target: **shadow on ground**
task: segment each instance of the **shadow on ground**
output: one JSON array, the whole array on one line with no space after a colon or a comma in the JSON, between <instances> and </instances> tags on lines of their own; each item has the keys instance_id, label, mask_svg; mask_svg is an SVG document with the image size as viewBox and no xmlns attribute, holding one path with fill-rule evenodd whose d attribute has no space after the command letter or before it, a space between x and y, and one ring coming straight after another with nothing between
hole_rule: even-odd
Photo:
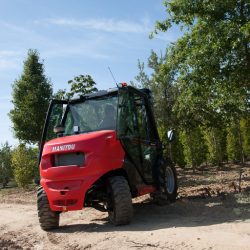
<instances>
[{"instance_id":1,"label":"shadow on ground","mask_svg":"<svg viewBox=\"0 0 250 250\"><path fill-rule=\"evenodd\" d=\"M197 198L193 197L192 199L178 199L175 203L165 206L158 206L149 201L134 204L134 217L132 223L129 225L116 227L110 224L106 218L92 220L92 222L87 224L78 224L62 226L53 232L63 233L82 232L103 232L126 231L151 231L165 228L180 227L192 227L205 226L223 223L235 222L236 220L243 221L250 219L250 197L248 192L243 194L232 194L221 197Z\"/></svg>"}]
</instances>

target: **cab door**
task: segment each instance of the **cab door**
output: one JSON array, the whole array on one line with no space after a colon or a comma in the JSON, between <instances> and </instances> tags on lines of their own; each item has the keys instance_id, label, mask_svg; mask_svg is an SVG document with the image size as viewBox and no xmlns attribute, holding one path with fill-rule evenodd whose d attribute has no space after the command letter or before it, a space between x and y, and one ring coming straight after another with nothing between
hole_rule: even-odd
<instances>
[{"instance_id":1,"label":"cab door","mask_svg":"<svg viewBox=\"0 0 250 250\"><path fill-rule=\"evenodd\" d=\"M134 96L134 101L135 111L137 119L137 123L139 142L140 147L142 164L143 168L143 173L144 177L147 181L151 181L152 179L152 168L154 168L157 163L158 157L160 153L160 151L158 148L158 143L154 131L154 127L153 127L150 119L149 110L147 105L147 101L146 97L142 96L139 95L135 93Z\"/></svg>"},{"instance_id":2,"label":"cab door","mask_svg":"<svg viewBox=\"0 0 250 250\"><path fill-rule=\"evenodd\" d=\"M118 108L118 112L117 133L118 137L121 141L125 149L127 154L132 161L143 178L145 182L151 183L153 182L152 173L152 169L155 165L160 154L157 131L153 120L152 119L152 115L146 94L143 93L132 88L127 87L125 88L120 88L119 91Z\"/></svg>"},{"instance_id":3,"label":"cab door","mask_svg":"<svg viewBox=\"0 0 250 250\"><path fill-rule=\"evenodd\" d=\"M63 115L66 109L67 103L67 101L59 100L52 100L50 104L48 109L46 118L45 122L42 136L40 144L39 157L39 164L40 162L44 145L46 142L57 137L53 130L55 126L61 123L62 123Z\"/></svg>"}]
</instances>

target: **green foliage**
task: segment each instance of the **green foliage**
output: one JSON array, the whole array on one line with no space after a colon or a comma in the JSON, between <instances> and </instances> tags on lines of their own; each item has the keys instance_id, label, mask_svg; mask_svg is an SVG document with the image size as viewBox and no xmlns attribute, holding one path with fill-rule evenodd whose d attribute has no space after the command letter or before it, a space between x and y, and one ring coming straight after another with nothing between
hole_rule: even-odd
<instances>
[{"instance_id":1,"label":"green foliage","mask_svg":"<svg viewBox=\"0 0 250 250\"><path fill-rule=\"evenodd\" d=\"M217 126L221 120L228 120L237 118L243 114L249 112L250 57L249 44L250 37L249 33L250 7L250 3L244 0L238 1L234 0L224 1L199 1L174 0L164 2L169 17L164 22L157 22L156 27L156 33L159 31L166 31L174 24L186 27L186 33L171 47L171 51L167 60L164 64L165 68L175 73L175 77L172 82L177 85L180 92L178 99L175 105L175 110L184 127L195 123L210 126Z\"/></svg>"},{"instance_id":2,"label":"green foliage","mask_svg":"<svg viewBox=\"0 0 250 250\"><path fill-rule=\"evenodd\" d=\"M250 122L249 118L243 118L239 121L233 122L231 122L227 129L227 152L229 160L234 161L244 161L249 159L250 153Z\"/></svg>"},{"instance_id":3,"label":"green foliage","mask_svg":"<svg viewBox=\"0 0 250 250\"><path fill-rule=\"evenodd\" d=\"M180 140L180 132L178 131L174 131L174 140L171 144L171 148L172 152L173 162L175 162L178 166L182 167L182 168L186 166L187 163L186 162L184 154L184 149L183 145ZM204 159L203 160L204 162Z\"/></svg>"},{"instance_id":4,"label":"green foliage","mask_svg":"<svg viewBox=\"0 0 250 250\"><path fill-rule=\"evenodd\" d=\"M0 154L0 184L1 182L4 188L8 183L11 177L12 177L11 160L11 146L10 146L7 141L5 144L1 145Z\"/></svg>"},{"instance_id":5,"label":"green foliage","mask_svg":"<svg viewBox=\"0 0 250 250\"><path fill-rule=\"evenodd\" d=\"M73 80L69 80L68 83L69 84L71 85L70 91L67 95L68 97L72 97L75 94L85 95L88 94L98 91L99 90L95 87L96 83L95 82L90 75L81 75L74 77L74 79Z\"/></svg>"},{"instance_id":6,"label":"green foliage","mask_svg":"<svg viewBox=\"0 0 250 250\"><path fill-rule=\"evenodd\" d=\"M250 108L250 49L249 45L250 37L250 1L239 0L219 1L199 1L174 0L164 2L167 14L166 20L156 23L155 33L165 32L175 24L185 31L182 37L168 47L164 56L159 56L153 51L148 60L148 65L154 72L149 76L145 75L143 63L139 63L139 75L135 78L139 84L150 88L154 93L155 110L158 126L162 132L172 127L178 132L177 141L172 144L171 151L176 163L179 155L181 160L185 156L180 165L188 164L194 167L207 160L211 163L221 165L224 160L243 160L243 152L246 159L249 157L249 134L249 123L248 119ZM226 130L224 124L230 124Z\"/></svg>"},{"instance_id":7,"label":"green foliage","mask_svg":"<svg viewBox=\"0 0 250 250\"><path fill-rule=\"evenodd\" d=\"M226 149L226 129L209 128L205 129L204 127L203 131L206 142L208 148L207 161L211 163L220 167L227 158Z\"/></svg>"},{"instance_id":8,"label":"green foliage","mask_svg":"<svg viewBox=\"0 0 250 250\"><path fill-rule=\"evenodd\" d=\"M176 116L173 112L173 108L178 92L177 88L172 84L171 80L173 76L172 72L166 70L166 68L162 68L163 63L168 56L169 50L166 50L165 55L158 56L154 51L151 51L151 54L148 60L148 66L153 72L151 76L148 76L145 72L144 63L138 61L138 65L139 73L135 78L136 82L130 82L135 86L141 88L148 88L153 92L153 97L155 116L158 126L158 131L161 139L166 146L166 150L164 152L167 157L171 157L174 162L178 165L182 167L186 165L183 152L183 146L179 139L178 121ZM175 138L173 142L169 144L167 137L167 131L172 128L176 129L175 130Z\"/></svg>"},{"instance_id":9,"label":"green foliage","mask_svg":"<svg viewBox=\"0 0 250 250\"><path fill-rule=\"evenodd\" d=\"M30 152L31 156L32 164L34 164L34 168L33 173L34 171L34 177L33 179L35 180L39 180L40 178L40 171L38 161L39 152L39 148L37 147L33 148L30 148Z\"/></svg>"},{"instance_id":10,"label":"green foliage","mask_svg":"<svg viewBox=\"0 0 250 250\"><path fill-rule=\"evenodd\" d=\"M49 81L44 74L44 67L39 58L39 54L37 50L29 50L28 55L24 63L23 73L22 73L20 78L14 82L13 86L12 98L13 96L12 103L14 104L14 108L10 111L9 115L13 123L13 130L16 138L23 142L28 143L38 143L41 138L41 136L48 106L49 105L49 101L52 95L52 89L51 85Z\"/></svg>"},{"instance_id":11,"label":"green foliage","mask_svg":"<svg viewBox=\"0 0 250 250\"><path fill-rule=\"evenodd\" d=\"M75 77L73 78L75 79L67 81L69 82L67 83L70 84L70 91L66 92L68 91L65 89L59 89L53 96L54 99L67 99L71 98L76 94L80 95L84 95L92 93L97 91L99 90L95 87L96 85L96 84L92 77L89 75L80 75Z\"/></svg>"},{"instance_id":12,"label":"green foliage","mask_svg":"<svg viewBox=\"0 0 250 250\"><path fill-rule=\"evenodd\" d=\"M18 147L13 150L11 161L13 170L14 177L16 182L19 187L23 187L27 186L31 182L34 177L36 172L37 172L37 159L36 150L35 150L31 148L27 148L24 144L20 144Z\"/></svg>"},{"instance_id":13,"label":"green foliage","mask_svg":"<svg viewBox=\"0 0 250 250\"><path fill-rule=\"evenodd\" d=\"M248 117L249 118L245 118L241 119L240 123L241 135L242 133L243 149L244 155L246 159L246 160L250 160L250 118Z\"/></svg>"},{"instance_id":14,"label":"green foliage","mask_svg":"<svg viewBox=\"0 0 250 250\"><path fill-rule=\"evenodd\" d=\"M139 88L150 88L151 86L150 80L148 75L145 72L145 66L143 61L142 63L139 59L138 61L138 68L139 72L137 76L135 76L135 78L136 82L132 81L130 82L132 86Z\"/></svg>"},{"instance_id":15,"label":"green foliage","mask_svg":"<svg viewBox=\"0 0 250 250\"><path fill-rule=\"evenodd\" d=\"M172 111L173 111L173 106L175 102L177 94L177 90L176 86L172 85L173 72L162 67L167 58L169 54L169 50L167 49L164 55L159 56L153 51L151 51L151 55L148 59L148 66L153 72L150 76L146 75L144 67L144 63L138 61L138 65L139 73L135 78L136 82L132 82L134 86L144 88L148 88L152 91L153 95L155 116L156 116L157 123L159 127L164 127L165 131L170 128L176 126L178 122L175 115Z\"/></svg>"},{"instance_id":16,"label":"green foliage","mask_svg":"<svg viewBox=\"0 0 250 250\"><path fill-rule=\"evenodd\" d=\"M228 159L232 161L240 161L241 159L241 155L239 141L239 132L237 124L233 123L232 123L228 126L227 131L227 151Z\"/></svg>"},{"instance_id":17,"label":"green foliage","mask_svg":"<svg viewBox=\"0 0 250 250\"><path fill-rule=\"evenodd\" d=\"M53 95L53 99L61 100L66 99L70 98L69 97L68 93L67 93L66 89L60 89L55 93Z\"/></svg>"},{"instance_id":18,"label":"green foliage","mask_svg":"<svg viewBox=\"0 0 250 250\"><path fill-rule=\"evenodd\" d=\"M200 127L196 127L198 128L194 128L191 130L184 130L180 132L180 140L183 146L183 151L185 159L185 162L194 169L198 166L205 162L206 162L207 148L202 132Z\"/></svg>"}]
</instances>

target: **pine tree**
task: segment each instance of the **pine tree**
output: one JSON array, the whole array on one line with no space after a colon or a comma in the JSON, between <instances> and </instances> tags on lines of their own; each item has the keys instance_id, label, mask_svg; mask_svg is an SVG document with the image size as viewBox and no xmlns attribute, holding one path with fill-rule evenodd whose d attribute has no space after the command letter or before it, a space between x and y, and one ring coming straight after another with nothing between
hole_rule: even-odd
<instances>
[{"instance_id":1,"label":"pine tree","mask_svg":"<svg viewBox=\"0 0 250 250\"><path fill-rule=\"evenodd\" d=\"M9 114L13 124L13 129L15 137L21 141L25 143L38 143L41 137L42 132L45 118L50 99L52 95L52 87L50 82L44 73L44 67L42 62L40 62L39 54L37 50L29 50L26 60L24 62L23 72L18 80L15 81L13 85L12 100L14 107Z\"/></svg>"}]
</instances>

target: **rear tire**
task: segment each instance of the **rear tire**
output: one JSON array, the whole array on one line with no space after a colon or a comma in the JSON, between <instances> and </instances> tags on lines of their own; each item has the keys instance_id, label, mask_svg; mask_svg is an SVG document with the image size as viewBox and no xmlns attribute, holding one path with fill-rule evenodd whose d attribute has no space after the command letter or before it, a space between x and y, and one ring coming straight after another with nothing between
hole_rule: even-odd
<instances>
[{"instance_id":1,"label":"rear tire","mask_svg":"<svg viewBox=\"0 0 250 250\"><path fill-rule=\"evenodd\" d=\"M133 215L132 199L130 189L127 180L122 176L109 177L107 190L108 196L108 203L107 205L109 217L110 222L117 226L120 225L125 225L130 223L132 219Z\"/></svg>"},{"instance_id":2,"label":"rear tire","mask_svg":"<svg viewBox=\"0 0 250 250\"><path fill-rule=\"evenodd\" d=\"M160 176L161 180L160 180L162 184L164 193L166 194L168 199L170 202L174 202L176 200L178 187L177 182L177 175L176 170L172 163L167 161L165 161L161 164L160 173L161 171Z\"/></svg>"},{"instance_id":3,"label":"rear tire","mask_svg":"<svg viewBox=\"0 0 250 250\"><path fill-rule=\"evenodd\" d=\"M43 230L48 231L59 227L59 212L55 212L51 210L47 196L43 188L40 186L37 191L37 205L39 221L40 225Z\"/></svg>"}]
</instances>

